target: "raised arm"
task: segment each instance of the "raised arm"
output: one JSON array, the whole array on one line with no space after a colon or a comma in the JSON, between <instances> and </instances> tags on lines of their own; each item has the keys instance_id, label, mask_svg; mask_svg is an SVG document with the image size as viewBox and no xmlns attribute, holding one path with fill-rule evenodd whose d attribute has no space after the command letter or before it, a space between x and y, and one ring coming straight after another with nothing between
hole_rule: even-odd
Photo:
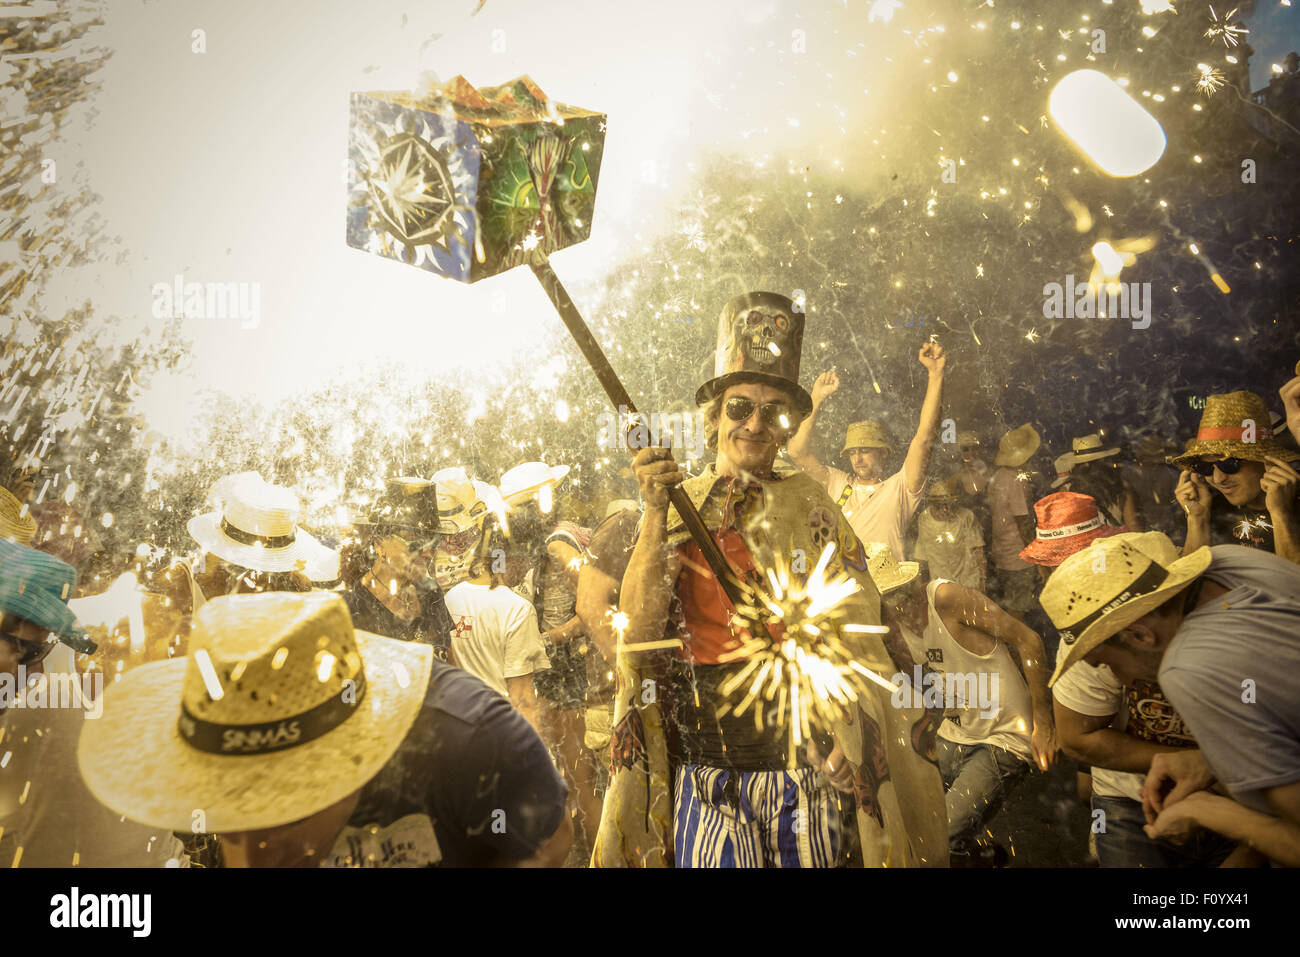
<instances>
[{"instance_id":1,"label":"raised arm","mask_svg":"<svg viewBox=\"0 0 1300 957\"><path fill-rule=\"evenodd\" d=\"M1181 553L1185 556L1202 546L1210 545L1210 510L1212 499L1212 494L1203 476L1189 470L1183 470L1175 492L1175 498L1185 512L1187 527L1186 539Z\"/></svg>"},{"instance_id":2,"label":"raised arm","mask_svg":"<svg viewBox=\"0 0 1300 957\"><path fill-rule=\"evenodd\" d=\"M905 479L909 490L915 494L923 491L941 415L943 377L946 364L945 350L937 342L926 342L918 353L919 361L928 369L928 384L920 415L917 431L910 444L904 463Z\"/></svg>"},{"instance_id":3,"label":"raised arm","mask_svg":"<svg viewBox=\"0 0 1300 957\"><path fill-rule=\"evenodd\" d=\"M788 451L795 464L818 483L825 485L829 478L828 468L811 452L814 424L823 402L839 388L840 382L837 372L832 369L821 374L815 381L811 395L812 401L812 409L788 443Z\"/></svg>"}]
</instances>

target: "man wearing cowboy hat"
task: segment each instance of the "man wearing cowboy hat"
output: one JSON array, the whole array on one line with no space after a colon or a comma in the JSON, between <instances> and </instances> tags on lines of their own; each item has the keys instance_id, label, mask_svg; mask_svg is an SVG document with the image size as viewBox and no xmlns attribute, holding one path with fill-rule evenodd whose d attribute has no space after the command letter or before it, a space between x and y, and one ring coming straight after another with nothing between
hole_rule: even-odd
<instances>
[{"instance_id":1,"label":"man wearing cowboy hat","mask_svg":"<svg viewBox=\"0 0 1300 957\"><path fill-rule=\"evenodd\" d=\"M686 867L828 867L838 862L841 823L832 787L857 791L864 863L872 866L946 863L944 813L937 769L911 746L911 723L924 713L894 709L881 691L860 700L852 723L836 730L842 743L805 753L788 753L790 713L769 715L756 730L754 716L722 708L729 695L722 688L746 666L732 654L747 634L668 497L669 486L682 485L738 577L756 586L779 552L803 576L824 554L826 575L850 577L859 587L843 604L852 622L879 623L879 605L859 540L824 489L803 471L774 472L776 454L813 403L797 382L804 317L787 296L755 291L730 300L720 314L714 376L697 391L696 401L705 407L706 435L719 458L689 481L666 448L642 448L633 461L646 508L622 585L619 608L627 617L622 646L673 642L662 663L648 652L619 650L614 739L615 762L593 863L607 867L671 863ZM858 646L861 666L892 673L893 663L874 634Z\"/></svg>"},{"instance_id":2,"label":"man wearing cowboy hat","mask_svg":"<svg viewBox=\"0 0 1300 957\"><path fill-rule=\"evenodd\" d=\"M1030 473L1024 468L1041 445L1040 435L1027 423L1002 435L994 463L996 470L988 488L992 526L990 551L994 567L994 579L990 587L990 594L1004 610L1023 619L1032 609L1038 577L1033 565L1021 558L1020 552L1032 538L1032 525L1030 517Z\"/></svg>"},{"instance_id":3,"label":"man wearing cowboy hat","mask_svg":"<svg viewBox=\"0 0 1300 957\"><path fill-rule=\"evenodd\" d=\"M1138 530L1136 495L1125 484L1117 457L1121 451L1119 447L1105 444L1098 432L1073 438L1065 480L1053 486L1088 495L1096 501L1099 509L1110 524Z\"/></svg>"},{"instance_id":4,"label":"man wearing cowboy hat","mask_svg":"<svg viewBox=\"0 0 1300 957\"><path fill-rule=\"evenodd\" d=\"M1219 867L1233 850L1234 843L1208 833L1184 844L1150 837L1146 834L1141 789L1154 756L1197 747L1191 732L1156 682L1138 678L1125 688L1106 664L1092 664L1086 661L1061 673L1053 685L1054 714L1063 751L1089 768L1089 803L1105 825L1092 834L1100 867ZM1066 492L1047 497L1037 504L1040 537L1023 553L1048 573L1098 539L1124 533L1122 529L1100 524L1095 506L1088 497ZM1146 532L1141 541L1167 565L1178 558L1178 552L1165 535ZM1063 641L1058 648L1058 663L1068 654L1071 646ZM1070 532L1052 537L1050 532Z\"/></svg>"},{"instance_id":5,"label":"man wearing cowboy hat","mask_svg":"<svg viewBox=\"0 0 1300 957\"><path fill-rule=\"evenodd\" d=\"M832 369L820 375L813 386L811 410L789 443L789 454L795 463L823 486L843 510L860 541L885 541L898 556L904 554L904 536L919 504L940 420L946 352L937 342L926 342L919 351L918 359L928 372L928 383L916 432L909 445L902 469L889 476L887 466L893 445L880 422L865 420L849 425L842 452L851 465L852 474L824 465L812 451L813 425L824 401L840 388L838 373Z\"/></svg>"},{"instance_id":6,"label":"man wearing cowboy hat","mask_svg":"<svg viewBox=\"0 0 1300 957\"><path fill-rule=\"evenodd\" d=\"M1183 552L1187 555L1204 545L1227 541L1272 551L1289 560L1300 564L1300 474L1294 465L1300 454L1279 442L1272 433L1270 415L1260 397L1253 392L1241 391L1207 397L1196 437L1188 442L1185 452L1170 461L1182 471L1175 495L1186 516L1187 534ZM1214 511L1211 487L1226 499L1229 510Z\"/></svg>"},{"instance_id":7,"label":"man wearing cowboy hat","mask_svg":"<svg viewBox=\"0 0 1300 957\"><path fill-rule=\"evenodd\" d=\"M902 689L905 680L924 704L938 703L946 715L937 732L937 756L946 791L947 819L952 866L978 866L988 860L1006 860L983 837L1007 794L1034 765L1045 772L1054 761L1057 751L1047 680L1047 658L1040 637L976 591L938 577L925 584L916 562L898 562L883 542L866 545L870 571L916 663L912 674L895 674L892 681ZM907 700L900 690L894 702Z\"/></svg>"},{"instance_id":8,"label":"man wearing cowboy hat","mask_svg":"<svg viewBox=\"0 0 1300 957\"><path fill-rule=\"evenodd\" d=\"M186 526L191 536L205 551L200 572L184 566L191 576L193 609L196 613L208 597L221 594L253 590L308 590L316 583L332 582L339 578L339 555L299 526L300 504L292 489L268 483L258 472L246 472L224 477L214 485L211 493L218 503L218 509L192 518Z\"/></svg>"},{"instance_id":9,"label":"man wearing cowboy hat","mask_svg":"<svg viewBox=\"0 0 1300 957\"><path fill-rule=\"evenodd\" d=\"M1102 539L1064 561L1045 585L1040 602L1060 632L1063 648L1052 682L1083 662L1107 666L1122 686L1155 680L1193 735L1198 748L1153 756L1142 794L1149 837L1181 840L1201 827L1243 843L1285 865L1300 866L1300 695L1294 676L1300 672L1300 568L1270 553L1236 546L1203 547L1178 559L1157 533L1127 533ZM1228 792L1226 797L1209 790L1216 783Z\"/></svg>"},{"instance_id":10,"label":"man wearing cowboy hat","mask_svg":"<svg viewBox=\"0 0 1300 957\"><path fill-rule=\"evenodd\" d=\"M959 498L951 480L943 482L932 482L926 494L927 505L918 518L915 554L918 560L927 562L928 577L946 579L981 592L985 589L986 563L983 537L973 512L958 505Z\"/></svg>"},{"instance_id":11,"label":"man wearing cowboy hat","mask_svg":"<svg viewBox=\"0 0 1300 957\"><path fill-rule=\"evenodd\" d=\"M123 816L158 827L218 834L225 866L266 867L559 866L573 836L565 811L565 789L539 738L497 693L463 670L435 661L431 646L357 632L339 595L319 591L228 596L209 601L196 618L188 658L152 663L129 671L107 689L103 717L86 725L77 751L83 777L96 799Z\"/></svg>"}]
</instances>

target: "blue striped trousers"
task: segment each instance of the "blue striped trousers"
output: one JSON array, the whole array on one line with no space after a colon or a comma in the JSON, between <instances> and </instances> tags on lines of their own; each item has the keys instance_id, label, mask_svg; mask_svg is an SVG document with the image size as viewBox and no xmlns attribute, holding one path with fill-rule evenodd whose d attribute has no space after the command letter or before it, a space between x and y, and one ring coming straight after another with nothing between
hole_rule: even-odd
<instances>
[{"instance_id":1,"label":"blue striped trousers","mask_svg":"<svg viewBox=\"0 0 1300 957\"><path fill-rule=\"evenodd\" d=\"M676 867L745 868L776 867L804 868L836 866L840 848L841 826L837 799L833 791L816 770L807 767L788 771L737 771L698 765L685 765L678 768L674 798L674 846Z\"/></svg>"}]
</instances>

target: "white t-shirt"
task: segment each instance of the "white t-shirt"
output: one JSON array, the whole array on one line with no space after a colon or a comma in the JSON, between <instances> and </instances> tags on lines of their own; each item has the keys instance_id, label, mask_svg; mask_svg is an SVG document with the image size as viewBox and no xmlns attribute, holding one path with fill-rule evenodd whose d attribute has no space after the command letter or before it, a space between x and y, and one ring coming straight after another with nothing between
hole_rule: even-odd
<instances>
[{"instance_id":1,"label":"white t-shirt","mask_svg":"<svg viewBox=\"0 0 1300 957\"><path fill-rule=\"evenodd\" d=\"M1114 715L1110 728L1149 742L1172 747L1195 746L1191 733L1155 683L1148 683L1126 690L1106 665L1094 666L1083 660L1066 671L1053 686L1054 697L1065 707L1080 714L1097 717ZM1093 794L1103 797L1121 797L1141 802L1140 790L1145 780L1145 774L1104 768L1094 765L1091 770ZM1063 641L1058 649L1058 663L1069 647Z\"/></svg>"},{"instance_id":2,"label":"white t-shirt","mask_svg":"<svg viewBox=\"0 0 1300 957\"><path fill-rule=\"evenodd\" d=\"M550 667L532 604L504 585L494 588L462 581L445 594L446 606L453 623L451 641L456 660L464 669L479 678L502 695L508 697L506 679L530 674Z\"/></svg>"},{"instance_id":3,"label":"white t-shirt","mask_svg":"<svg viewBox=\"0 0 1300 957\"><path fill-rule=\"evenodd\" d=\"M828 467L827 491L840 508L861 542L883 542L888 544L896 560L905 560L904 540L907 528L923 496L908 490L903 469L874 486L859 482L854 477L839 469Z\"/></svg>"},{"instance_id":4,"label":"white t-shirt","mask_svg":"<svg viewBox=\"0 0 1300 957\"><path fill-rule=\"evenodd\" d=\"M927 562L930 579L944 578L975 590L981 590L980 566L972 551L984 546L983 536L970 509L956 508L954 519L938 520L927 507L919 516L915 553L915 558Z\"/></svg>"},{"instance_id":5,"label":"white t-shirt","mask_svg":"<svg viewBox=\"0 0 1300 957\"><path fill-rule=\"evenodd\" d=\"M1025 561L1018 556L1027 543L1023 539L1016 521L1017 517L1030 515L1029 486L1027 477L1022 478L1026 473L1003 467L996 470L987 490L992 519L991 554L997 568L1005 570L1022 570L1034 568L1033 564Z\"/></svg>"}]
</instances>

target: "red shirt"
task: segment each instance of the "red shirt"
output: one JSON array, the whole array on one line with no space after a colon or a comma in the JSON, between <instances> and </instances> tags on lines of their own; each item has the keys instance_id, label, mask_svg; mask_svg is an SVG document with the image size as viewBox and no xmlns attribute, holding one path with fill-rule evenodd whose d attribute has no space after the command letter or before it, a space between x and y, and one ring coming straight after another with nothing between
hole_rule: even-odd
<instances>
[{"instance_id":1,"label":"red shirt","mask_svg":"<svg viewBox=\"0 0 1300 957\"><path fill-rule=\"evenodd\" d=\"M684 645L680 652L683 657L697 664L719 664L719 655L738 648L750 635L743 627L729 625L735 610L710 570L699 547L694 541L689 540L676 549L684 561L677 583L676 592L685 621ZM752 557L739 532L733 526L713 535L729 564L742 581L756 582L760 579ZM778 626L770 626L773 639L780 640L784 631Z\"/></svg>"}]
</instances>

